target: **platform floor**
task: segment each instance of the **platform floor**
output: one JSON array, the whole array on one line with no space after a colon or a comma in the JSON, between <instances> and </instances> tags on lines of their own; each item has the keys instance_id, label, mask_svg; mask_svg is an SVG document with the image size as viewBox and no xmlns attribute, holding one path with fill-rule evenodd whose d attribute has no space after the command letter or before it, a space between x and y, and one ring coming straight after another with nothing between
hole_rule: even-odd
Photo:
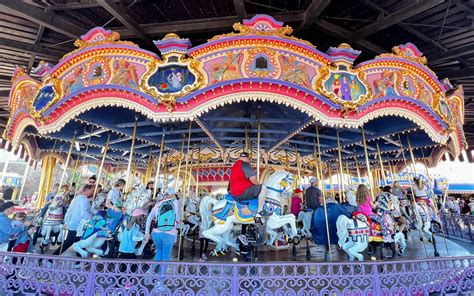
<instances>
[{"instance_id":1,"label":"platform floor","mask_svg":"<svg viewBox=\"0 0 474 296\"><path fill-rule=\"evenodd\" d=\"M258 248L258 252L257 261L261 262L290 261L308 261L307 256L307 243L304 239L296 248L296 255L293 255L293 250L291 246L286 249L275 250L273 247L265 246ZM474 244L468 242L436 236L438 251L441 257L454 256L466 256L474 254ZM424 243L419 240L418 232L411 231L408 236L407 247L404 255L396 258L401 260L406 259L413 259L430 258L434 257L434 251L433 246L429 243ZM184 240L184 261L199 261L199 239L195 243L195 253L192 252L192 241L188 240ZM311 254L310 261L321 262L325 261L324 250L324 246L315 245L313 241L308 241L309 249ZM246 257L236 255L233 251L226 254L217 256L208 256L208 261L223 262L231 262L235 256L239 262L247 261ZM331 249L332 261L345 261L346 257L345 253L334 245ZM172 253L172 258L176 261L178 250L178 244L176 243ZM65 256L75 256L75 252L71 248L62 255ZM208 253L213 250L215 245L211 243L208 248ZM54 247L47 250L45 253L50 254L54 251ZM370 260L370 255L364 255L364 260ZM389 255L388 250L384 250L384 255Z\"/></svg>"}]
</instances>

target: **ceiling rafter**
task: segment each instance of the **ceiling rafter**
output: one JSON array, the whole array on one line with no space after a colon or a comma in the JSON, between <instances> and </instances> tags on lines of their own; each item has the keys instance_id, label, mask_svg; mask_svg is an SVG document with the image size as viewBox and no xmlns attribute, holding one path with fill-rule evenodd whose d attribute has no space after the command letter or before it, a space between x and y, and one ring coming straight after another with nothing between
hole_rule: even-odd
<instances>
[{"instance_id":1,"label":"ceiling rafter","mask_svg":"<svg viewBox=\"0 0 474 296\"><path fill-rule=\"evenodd\" d=\"M239 21L241 21L246 18L245 0L233 0L234 5L235 9L236 12L239 19Z\"/></svg>"},{"instance_id":2,"label":"ceiling rafter","mask_svg":"<svg viewBox=\"0 0 474 296\"><path fill-rule=\"evenodd\" d=\"M87 30L76 25L71 22L65 18L55 14L51 12L47 12L36 7L32 5L27 4L21 1L0 0L0 8L4 9L7 12L12 14L26 19L30 21L46 27L69 37L77 39L80 35L84 34Z\"/></svg>"},{"instance_id":3,"label":"ceiling rafter","mask_svg":"<svg viewBox=\"0 0 474 296\"><path fill-rule=\"evenodd\" d=\"M98 0L97 2L107 11L125 26L138 37L147 42L152 44L152 40L143 33L141 28L137 22L130 16L124 7L119 4L114 3L114 1L110 0Z\"/></svg>"},{"instance_id":4,"label":"ceiling rafter","mask_svg":"<svg viewBox=\"0 0 474 296\"><path fill-rule=\"evenodd\" d=\"M444 2L444 0L415 0L415 1L399 10L393 13L383 17L379 18L374 22L366 26L351 34L350 40L352 41L367 37L373 34L391 26L399 23L422 12L427 10Z\"/></svg>"},{"instance_id":5,"label":"ceiling rafter","mask_svg":"<svg viewBox=\"0 0 474 296\"><path fill-rule=\"evenodd\" d=\"M305 11L304 10L303 20L299 28L303 30L309 28L329 4L330 4L331 0L313 0L309 5Z\"/></svg>"}]
</instances>

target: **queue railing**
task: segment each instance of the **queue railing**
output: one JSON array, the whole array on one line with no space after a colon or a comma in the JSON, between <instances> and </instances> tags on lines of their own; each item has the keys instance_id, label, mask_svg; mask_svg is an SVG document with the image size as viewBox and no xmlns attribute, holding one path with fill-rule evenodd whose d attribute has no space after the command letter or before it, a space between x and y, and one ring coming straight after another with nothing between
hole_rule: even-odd
<instances>
[{"instance_id":1,"label":"queue railing","mask_svg":"<svg viewBox=\"0 0 474 296\"><path fill-rule=\"evenodd\" d=\"M474 288L474 256L425 259L400 261L334 262L286 262L252 263L192 262L159 262L139 260L123 260L83 259L77 258L14 253L0 253L0 288L8 295L97 295L378 295L468 295Z\"/></svg>"},{"instance_id":2,"label":"queue railing","mask_svg":"<svg viewBox=\"0 0 474 296\"><path fill-rule=\"evenodd\" d=\"M458 238L469 241L474 242L474 215L469 215L450 213L440 213L441 220L442 222L442 226L444 230L444 234L448 237L454 238Z\"/></svg>"}]
</instances>

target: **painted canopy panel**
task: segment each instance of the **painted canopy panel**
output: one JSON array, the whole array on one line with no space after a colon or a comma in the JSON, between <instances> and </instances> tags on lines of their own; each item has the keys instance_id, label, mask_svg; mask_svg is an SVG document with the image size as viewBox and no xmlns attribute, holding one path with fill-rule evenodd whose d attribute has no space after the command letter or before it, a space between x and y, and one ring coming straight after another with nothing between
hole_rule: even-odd
<instances>
[{"instance_id":1,"label":"painted canopy panel","mask_svg":"<svg viewBox=\"0 0 474 296\"><path fill-rule=\"evenodd\" d=\"M292 36L292 29L266 15L259 15L234 26L235 32L214 37L206 43L189 49L190 41L171 33L155 43L161 55L141 49L134 43L119 40L117 33L101 28L94 28L75 42L77 49L63 57L54 68L43 64L42 81L36 82L19 67L14 74L10 98L11 116L4 136L18 146L24 129L30 125L35 127L41 135L59 131L69 122L89 110L106 107L131 109L155 122L176 121L202 118L225 105L241 102L258 101L278 105L280 109L295 109L323 125L356 128L376 118L389 116L406 118L426 133L433 143L445 144L450 139L453 154L457 155L466 146L462 126L464 119L462 87L453 89L448 80L440 81L426 65L426 57L411 43L394 47L392 53L387 53L358 65L352 65L360 52L345 44L330 48L325 54L308 42Z\"/></svg>"}]
</instances>

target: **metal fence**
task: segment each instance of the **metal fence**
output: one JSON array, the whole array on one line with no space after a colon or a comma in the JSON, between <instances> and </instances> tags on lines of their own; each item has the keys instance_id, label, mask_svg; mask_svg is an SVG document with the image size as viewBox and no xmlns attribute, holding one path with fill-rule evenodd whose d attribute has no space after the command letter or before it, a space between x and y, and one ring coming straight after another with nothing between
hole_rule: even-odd
<instances>
[{"instance_id":1,"label":"metal fence","mask_svg":"<svg viewBox=\"0 0 474 296\"><path fill-rule=\"evenodd\" d=\"M12 253L0 253L1 264L0 287L6 295L74 295L378 295L468 295L474 288L474 256L400 261L374 262L337 262L332 263L318 262L279 262L250 264L209 262L170 262L164 263L136 260L100 260Z\"/></svg>"},{"instance_id":2,"label":"metal fence","mask_svg":"<svg viewBox=\"0 0 474 296\"><path fill-rule=\"evenodd\" d=\"M474 216L470 215L455 214L447 213L441 213L441 219L443 224L444 234L449 237L458 238L474 242Z\"/></svg>"}]
</instances>

